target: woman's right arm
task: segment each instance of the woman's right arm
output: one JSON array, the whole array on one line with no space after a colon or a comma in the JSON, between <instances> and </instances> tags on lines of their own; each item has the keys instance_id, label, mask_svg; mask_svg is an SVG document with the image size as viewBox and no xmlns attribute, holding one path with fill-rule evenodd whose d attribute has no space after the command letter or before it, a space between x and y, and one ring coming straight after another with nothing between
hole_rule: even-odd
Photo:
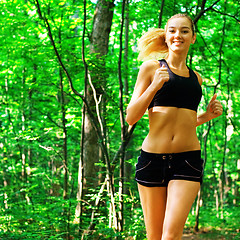
<instances>
[{"instance_id":1,"label":"woman's right arm","mask_svg":"<svg viewBox=\"0 0 240 240\"><path fill-rule=\"evenodd\" d=\"M127 108L127 113L126 120L129 125L135 124L143 116L152 100L157 91L161 88L164 83L169 80L169 76L166 67L159 67L159 62L154 60L149 61L145 62L141 65L138 75L133 94L130 102Z\"/></svg>"}]
</instances>

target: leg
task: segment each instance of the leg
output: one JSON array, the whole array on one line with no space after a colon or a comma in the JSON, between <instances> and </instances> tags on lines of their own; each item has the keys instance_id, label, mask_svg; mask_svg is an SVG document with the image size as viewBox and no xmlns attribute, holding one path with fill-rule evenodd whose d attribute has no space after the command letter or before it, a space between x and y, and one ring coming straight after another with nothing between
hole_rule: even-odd
<instances>
[{"instance_id":1,"label":"leg","mask_svg":"<svg viewBox=\"0 0 240 240\"><path fill-rule=\"evenodd\" d=\"M140 197L142 207L144 215L144 219L147 233L148 240L161 240L163 225L164 218L166 205L167 191L166 187L146 187L139 184L138 185L138 186Z\"/></svg>"},{"instance_id":2,"label":"leg","mask_svg":"<svg viewBox=\"0 0 240 240\"><path fill-rule=\"evenodd\" d=\"M163 231L163 235L162 240L181 240L182 235L184 226L188 215L192 205L200 188L200 183L191 181L181 180L171 180L168 186L167 203L164 222Z\"/></svg>"}]
</instances>

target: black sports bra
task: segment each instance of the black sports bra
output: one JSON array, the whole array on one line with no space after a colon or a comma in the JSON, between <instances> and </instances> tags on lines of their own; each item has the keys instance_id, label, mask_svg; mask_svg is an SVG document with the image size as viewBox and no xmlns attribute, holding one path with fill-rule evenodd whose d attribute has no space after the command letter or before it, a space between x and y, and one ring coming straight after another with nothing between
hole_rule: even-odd
<instances>
[{"instance_id":1,"label":"black sports bra","mask_svg":"<svg viewBox=\"0 0 240 240\"><path fill-rule=\"evenodd\" d=\"M202 96L202 90L197 77L193 70L188 67L190 76L188 77L184 77L177 75L171 71L165 59L161 59L163 60L159 60L160 66L165 65L169 74L169 81L164 83L164 84L160 90L158 90L148 108L149 109L155 106L166 106L171 107L184 108L196 111L196 112Z\"/></svg>"}]
</instances>

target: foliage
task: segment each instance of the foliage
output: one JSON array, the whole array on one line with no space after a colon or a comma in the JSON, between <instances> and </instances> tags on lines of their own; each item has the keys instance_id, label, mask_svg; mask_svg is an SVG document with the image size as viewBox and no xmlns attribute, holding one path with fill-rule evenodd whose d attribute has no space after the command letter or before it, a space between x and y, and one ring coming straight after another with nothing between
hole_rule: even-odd
<instances>
[{"instance_id":1,"label":"foliage","mask_svg":"<svg viewBox=\"0 0 240 240\"><path fill-rule=\"evenodd\" d=\"M134 168L142 141L147 132L147 121L146 117L139 121L134 132L134 137L131 141L127 150L127 169L131 176L126 176L124 200L124 231L116 232L113 226L109 227L109 211L111 203L108 191L104 189L94 220L95 229L87 232L90 221L89 216L86 212L90 212L95 208L92 204L96 199L102 183L88 194L92 202L82 202L83 210L81 226L75 219L75 212L78 201L76 197L78 186L78 167L80 155L80 149L83 102L71 91L66 77L57 60L46 26L37 9L36 1L20 0L8 1L0 0L1 14L0 23L2 31L0 38L1 53L0 58L0 87L1 91L0 98L0 160L0 183L1 195L0 239L48 239L81 238L80 233L85 231L87 239L144 239L145 235L142 212L136 185L133 179ZM213 229L213 234L220 229L228 230L237 239L239 232L238 220L239 216L240 159L239 132L240 98L239 83L240 71L238 65L240 40L239 36L239 15L240 7L237 1L219 1L211 8L215 1L209 0L205 8L209 8L197 23L197 43L193 45L187 62L204 77L203 90L204 94L200 108L201 113L215 91L224 105L224 113L222 117L214 120L210 123L200 126L197 130L206 162L204 181L200 213L200 227ZM84 93L84 66L82 59L83 6L82 1L54 0L45 1L41 0L40 6L51 27L53 37L62 60L72 77L75 88L82 94ZM122 3L116 1L109 45L109 53L104 59L106 72L102 73L107 83L105 93L107 101L105 118L107 129L108 150L112 160L121 144L121 128L119 118L119 98L118 65L120 24ZM131 0L129 4L129 47L128 62L123 61L122 72L128 78L129 93L124 95L124 107L125 109L133 90L140 62L137 61L137 41L142 34L150 28L157 27L161 2L154 0L149 2ZM170 15L181 11L196 17L200 10L201 1L184 0L184 1L166 1L163 13L164 24ZM87 1L87 34L85 38L86 52L86 60L90 68L96 68L94 55L89 55L90 36L96 3ZM114 172L115 200L118 204L119 163L116 163ZM194 205L187 223L188 229L195 225L196 205ZM64 142L66 138L64 123L67 130L67 152L68 164L66 169L64 163ZM64 197L64 179L67 170L68 189L67 197ZM105 175L105 162L99 162L103 169L99 174ZM66 115L63 120L63 111Z\"/></svg>"}]
</instances>

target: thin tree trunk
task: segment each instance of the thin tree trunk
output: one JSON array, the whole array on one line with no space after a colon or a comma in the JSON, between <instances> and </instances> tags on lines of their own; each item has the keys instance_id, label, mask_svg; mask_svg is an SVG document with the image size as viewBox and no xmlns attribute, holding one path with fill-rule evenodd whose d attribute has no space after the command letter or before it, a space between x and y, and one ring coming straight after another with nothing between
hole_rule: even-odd
<instances>
[{"instance_id":1,"label":"thin tree trunk","mask_svg":"<svg viewBox=\"0 0 240 240\"><path fill-rule=\"evenodd\" d=\"M158 28L161 28L162 22L163 11L165 0L162 0L161 5L160 13L159 14L159 19Z\"/></svg>"},{"instance_id":2,"label":"thin tree trunk","mask_svg":"<svg viewBox=\"0 0 240 240\"><path fill-rule=\"evenodd\" d=\"M25 108L26 103L25 102L24 90L25 88L25 74L26 70L24 67L22 74L23 72L22 83L22 90L21 94L22 102L22 110L21 108L22 116L22 132L24 132L26 127L25 124L26 119ZM26 183L27 181L26 164L26 159L27 151L25 146L22 146L22 151L21 155L22 163L22 177L23 183Z\"/></svg>"},{"instance_id":3,"label":"thin tree trunk","mask_svg":"<svg viewBox=\"0 0 240 240\"><path fill-rule=\"evenodd\" d=\"M31 126L32 118L32 111L33 113L32 101L33 89L30 89L28 93L29 109L29 119L28 117L29 121L29 122ZM31 147L32 145L33 140L29 140L30 142L29 146L28 147L28 160L30 168L32 165L33 167L32 151ZM37 69L37 65L35 63L33 67L34 72L33 77L33 84L37 83L36 82Z\"/></svg>"},{"instance_id":4,"label":"thin tree trunk","mask_svg":"<svg viewBox=\"0 0 240 240\"><path fill-rule=\"evenodd\" d=\"M119 56L118 65L119 85L119 104L120 112L121 132L121 141L124 142L126 133L125 132L126 128L125 123L124 113L123 104L123 91L122 70L122 63L123 39L124 16L125 10L125 0L123 0L122 5L122 12L120 36L120 45ZM120 155L120 159L119 186L119 227L118 225L119 231L123 231L123 223L124 219L123 214L124 202L123 198L124 178L124 169L125 149L125 145Z\"/></svg>"},{"instance_id":5,"label":"thin tree trunk","mask_svg":"<svg viewBox=\"0 0 240 240\"><path fill-rule=\"evenodd\" d=\"M83 106L82 117L82 123L81 134L80 151L80 155L78 171L78 180L77 199L77 204L75 212L75 216L74 223L79 223L79 237L82 233L81 229L82 221L82 217L81 219L82 213L82 203L83 185L83 178L84 174L83 161L83 151L84 135L84 131L85 121L84 123L85 118L86 110L85 106Z\"/></svg>"},{"instance_id":6,"label":"thin tree trunk","mask_svg":"<svg viewBox=\"0 0 240 240\"><path fill-rule=\"evenodd\" d=\"M227 132L226 134L227 126L227 110L226 108L224 113L225 117L224 136L224 149L222 163L221 168L219 181L220 187L220 196L221 214L221 219L223 219L224 197L225 179L225 174L226 176L225 169L226 152L227 144ZM222 38L219 50L219 74L218 81L215 87L215 93L218 86L221 82L222 70L222 57L223 49L222 51L225 35L226 21L226 17L224 14L224 19L222 33ZM225 12L226 10L226 0L225 2ZM229 98L229 93L228 96ZM228 98L228 100L227 103L229 100Z\"/></svg>"},{"instance_id":7,"label":"thin tree trunk","mask_svg":"<svg viewBox=\"0 0 240 240\"><path fill-rule=\"evenodd\" d=\"M68 195L68 171L69 173L68 164L68 147L67 149L68 134L66 124L66 115L65 104L66 98L65 98L63 82L62 70L60 69L59 68L60 86L60 99L59 99L61 107L61 115L62 113L61 119L63 135L63 139L62 150L63 152L62 163L64 171L63 190L63 198L64 200L68 200L69 196ZM69 239L69 235L70 231L69 222L70 221L66 220L66 239ZM64 206L63 213L65 218L68 219L69 219L69 210L68 212L66 206Z\"/></svg>"},{"instance_id":8,"label":"thin tree trunk","mask_svg":"<svg viewBox=\"0 0 240 240\"><path fill-rule=\"evenodd\" d=\"M199 220L200 212L201 202L202 196L202 192L201 187L198 193L196 208L196 217L194 229L196 233L197 232L199 231Z\"/></svg>"},{"instance_id":9,"label":"thin tree trunk","mask_svg":"<svg viewBox=\"0 0 240 240\"><path fill-rule=\"evenodd\" d=\"M201 9L193 20L195 25L197 24L198 20L202 17L204 13L212 9L214 5L218 3L219 1L220 0L215 1L210 7L205 9L206 1L207 0L203 0L201 5ZM200 211L200 207L201 191L200 193L200 197L197 202L197 210L195 224L194 229L196 232L199 231L199 221ZM206 166L207 156L207 138L209 134L211 128L211 124L212 123L208 122L208 129L206 134L204 138L204 154L205 164ZM215 85L214 90L214 94L216 91L217 87L220 83L221 77L221 75L219 75L219 80L217 84ZM202 191L203 185L200 190ZM221 67L221 63L220 61L220 65ZM222 42L223 44L223 39ZM221 55L220 58L221 60Z\"/></svg>"},{"instance_id":10,"label":"thin tree trunk","mask_svg":"<svg viewBox=\"0 0 240 240\"><path fill-rule=\"evenodd\" d=\"M128 85L129 77L129 69L128 65L129 59L128 53L129 47L129 23L129 0L125 0L125 23L124 44L124 89L123 87L125 97L124 100L125 104L128 104L129 100L128 95L129 97L129 83ZM124 178L126 182L129 182L132 177L132 166L131 164L127 162L127 160L132 158L132 152L130 151L126 151L125 155L124 164ZM124 194L130 195L128 194L130 194L128 189L124 186L123 185L124 189L123 188ZM128 149L126 147L126 149L124 151Z\"/></svg>"},{"instance_id":11,"label":"thin tree trunk","mask_svg":"<svg viewBox=\"0 0 240 240\"><path fill-rule=\"evenodd\" d=\"M128 64L128 57L129 39L129 0L125 0L125 13L126 11L125 18L125 32L124 36L125 38L124 45L125 43L124 50L124 70L125 68L124 75L124 93L127 97L129 93L128 78L129 71ZM125 96L125 101L126 103L128 102L128 98L126 97Z\"/></svg>"},{"instance_id":12,"label":"thin tree trunk","mask_svg":"<svg viewBox=\"0 0 240 240\"><path fill-rule=\"evenodd\" d=\"M65 102L65 98L63 86L63 78L62 73L60 68L60 93L61 95L59 101L60 99L61 109L62 118L61 120L62 124L63 136L63 147L62 145L63 153L63 160L64 178L64 185L63 190L64 188L63 197L65 199L69 198L68 197L68 157L67 140L68 136L66 124L66 117Z\"/></svg>"},{"instance_id":13,"label":"thin tree trunk","mask_svg":"<svg viewBox=\"0 0 240 240\"><path fill-rule=\"evenodd\" d=\"M78 181L77 200L77 204L75 212L75 217L74 221L75 223L79 223L79 237L81 236L82 232L81 228L82 222L82 217L81 219L82 213L82 206L83 184L84 169L83 166L83 150L85 135L84 129L85 129L86 105L83 105L82 112L82 123L81 132L80 153L79 163L78 174ZM86 27L87 11L86 4L86 0L83 0L84 15L83 16L83 23L82 44L82 59L84 66L84 87L85 85L84 94L87 94L86 93L88 69L88 68L87 64L85 60L85 41ZM85 99L87 97L84 95Z\"/></svg>"},{"instance_id":14,"label":"thin tree trunk","mask_svg":"<svg viewBox=\"0 0 240 240\"><path fill-rule=\"evenodd\" d=\"M219 195L217 189L215 189L214 196L215 196L215 200L216 212L216 217L219 218Z\"/></svg>"},{"instance_id":15,"label":"thin tree trunk","mask_svg":"<svg viewBox=\"0 0 240 240\"><path fill-rule=\"evenodd\" d=\"M63 190L63 197L64 201L69 199L68 190L68 177L69 173L68 162L68 147L67 142L68 144L68 135L66 123L67 123L66 116L66 107L67 99L64 90L64 81L62 71L62 69L59 65L59 76L60 80L59 85L60 91L59 95L59 99L61 110L61 125L63 133L63 139L62 150L63 154L62 161L64 171ZM70 229L69 221L70 217L70 212L68 207L68 210L66 204L64 204L64 206L63 213L66 220L66 239L69 239ZM62 41L61 28L61 23L60 26L58 30L58 35L60 47L61 48ZM63 16L61 14L61 22Z\"/></svg>"},{"instance_id":16,"label":"thin tree trunk","mask_svg":"<svg viewBox=\"0 0 240 240\"><path fill-rule=\"evenodd\" d=\"M198 194L198 197L196 209L196 214L194 230L196 232L200 231L199 230L199 224L200 210L201 204L200 206L202 196L203 186L204 188L204 183L203 183ZM208 128L205 134L204 135L204 152L203 150L204 156L204 162L205 160L204 166L206 165L207 159L207 144L208 136L210 132L211 127L211 123L209 121L208 123Z\"/></svg>"}]
</instances>

